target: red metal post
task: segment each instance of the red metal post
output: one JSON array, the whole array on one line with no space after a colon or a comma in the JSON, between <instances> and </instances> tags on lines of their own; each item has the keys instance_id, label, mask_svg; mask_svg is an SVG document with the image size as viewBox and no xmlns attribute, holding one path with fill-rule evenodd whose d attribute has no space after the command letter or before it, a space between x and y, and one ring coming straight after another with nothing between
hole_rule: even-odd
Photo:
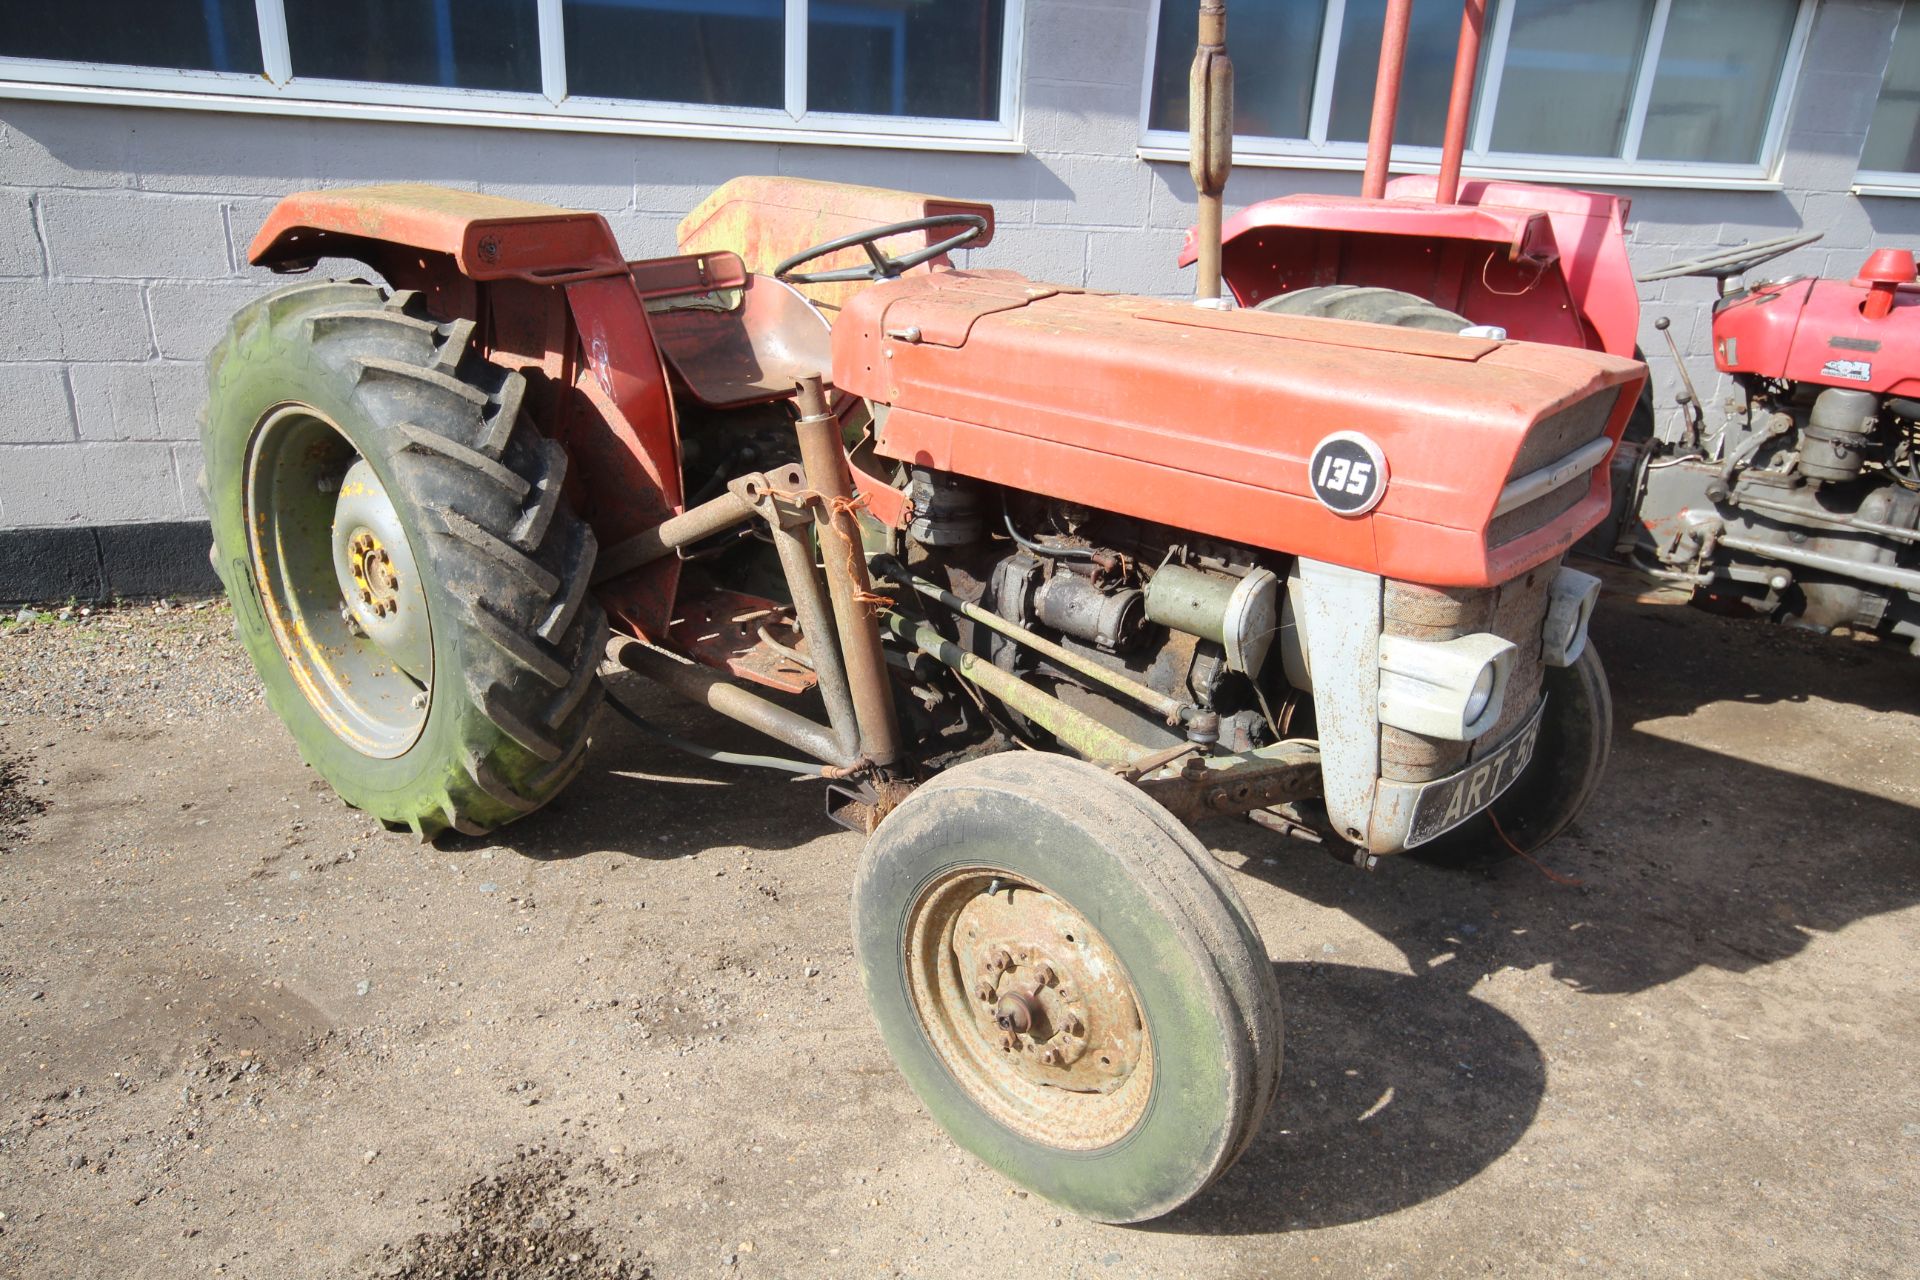
<instances>
[{"instance_id":1,"label":"red metal post","mask_svg":"<svg viewBox=\"0 0 1920 1280\"><path fill-rule=\"evenodd\" d=\"M1478 68L1486 5L1486 0L1465 0L1436 190L1436 203L1451 204L1456 201L1461 167Z\"/></svg>"},{"instance_id":2,"label":"red metal post","mask_svg":"<svg viewBox=\"0 0 1920 1280\"><path fill-rule=\"evenodd\" d=\"M1382 35L1381 49L1362 187L1362 197L1380 199L1384 194L1404 67L1404 61L1413 0L1388 0Z\"/></svg>"}]
</instances>

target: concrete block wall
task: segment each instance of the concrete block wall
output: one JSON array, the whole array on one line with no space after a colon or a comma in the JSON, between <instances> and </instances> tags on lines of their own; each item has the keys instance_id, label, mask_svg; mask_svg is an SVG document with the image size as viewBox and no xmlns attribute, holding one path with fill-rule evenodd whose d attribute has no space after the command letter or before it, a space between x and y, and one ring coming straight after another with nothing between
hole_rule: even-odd
<instances>
[{"instance_id":1,"label":"concrete block wall","mask_svg":"<svg viewBox=\"0 0 1920 1280\"><path fill-rule=\"evenodd\" d=\"M245 266L245 248L277 197L292 190L390 180L430 181L605 213L630 257L670 253L677 219L715 185L743 173L797 174L991 199L1000 217L994 244L965 256L968 265L1010 267L1047 280L1176 297L1191 287L1173 260L1195 205L1185 166L1137 159L1139 92L1151 38L1145 0L1028 0L1021 131L1025 154L999 155L611 136L0 100L0 534L198 520L196 417L203 393L200 363L232 311L275 279ZM1851 274L1868 245L1920 241L1920 201L1852 196L1848 190L1898 14L1897 0L1822 0L1793 112L1779 192L1632 188L1634 261L1643 270L1752 238L1819 226L1827 240L1779 262L1780 271ZM1714 380L1706 339L1712 283L1688 278L1646 287L1644 336L1664 406L1678 383L1651 322L1665 314L1705 393ZM1356 192L1358 174L1240 167L1227 190L1235 207L1293 191Z\"/></svg>"}]
</instances>

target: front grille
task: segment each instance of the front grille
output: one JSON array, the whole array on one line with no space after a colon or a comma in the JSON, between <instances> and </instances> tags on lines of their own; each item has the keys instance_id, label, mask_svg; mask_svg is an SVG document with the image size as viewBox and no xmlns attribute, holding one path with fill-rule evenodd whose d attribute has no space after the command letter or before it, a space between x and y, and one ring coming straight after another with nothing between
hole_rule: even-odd
<instances>
[{"instance_id":1,"label":"front grille","mask_svg":"<svg viewBox=\"0 0 1920 1280\"><path fill-rule=\"evenodd\" d=\"M1487 542L1490 547L1498 547L1544 527L1579 503L1588 493L1591 483L1591 472L1583 472L1562 485L1523 505L1494 518L1488 525Z\"/></svg>"},{"instance_id":2,"label":"front grille","mask_svg":"<svg viewBox=\"0 0 1920 1280\"><path fill-rule=\"evenodd\" d=\"M1510 482L1554 465L1603 436L1621 391L1616 387L1588 397L1545 417L1528 432L1505 479ZM1546 526L1572 508L1587 494L1591 482L1589 473L1584 471L1529 502L1495 517L1488 526L1487 543L1490 548L1502 546Z\"/></svg>"},{"instance_id":3,"label":"front grille","mask_svg":"<svg viewBox=\"0 0 1920 1280\"><path fill-rule=\"evenodd\" d=\"M1381 776L1391 781L1423 782L1455 773L1517 729L1539 700L1542 677L1542 630L1549 588L1560 567L1557 559L1495 588L1436 588L1388 579L1383 592L1383 629L1385 634L1429 641L1442 641L1473 633L1489 632L1517 645L1498 722L1472 743L1429 738L1390 726L1381 725Z\"/></svg>"},{"instance_id":4,"label":"front grille","mask_svg":"<svg viewBox=\"0 0 1920 1280\"><path fill-rule=\"evenodd\" d=\"M1596 393L1548 415L1530 429L1506 477L1512 480L1544 467L1574 452L1581 446L1603 435L1620 393L1620 388L1615 387Z\"/></svg>"}]
</instances>

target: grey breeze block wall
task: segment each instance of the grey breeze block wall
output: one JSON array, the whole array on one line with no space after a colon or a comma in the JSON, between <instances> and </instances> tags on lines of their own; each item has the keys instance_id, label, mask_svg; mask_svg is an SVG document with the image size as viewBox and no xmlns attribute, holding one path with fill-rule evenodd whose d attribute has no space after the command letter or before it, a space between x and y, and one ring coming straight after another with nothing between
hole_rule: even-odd
<instances>
[{"instance_id":1,"label":"grey breeze block wall","mask_svg":"<svg viewBox=\"0 0 1920 1280\"><path fill-rule=\"evenodd\" d=\"M203 397L202 361L230 313L276 280L245 265L244 250L278 196L296 189L417 179L604 212L630 257L672 253L676 219L721 181L745 173L785 173L988 199L998 207L999 232L967 265L1010 267L1046 280L1173 297L1191 289L1173 259L1195 207L1185 167L1135 157L1140 87L1150 40L1146 0L1029 0L1021 127L1026 154L991 155L790 144L663 139L0 100L0 560L0 595L29 578L42 596L158 593L208 583L198 531L196 415ZM1850 276L1870 244L1912 244L1920 234L1920 201L1852 196L1848 191L1898 16L1896 0L1826 0L1819 11L1795 98L1780 190L1759 192L1629 188L1634 262L1642 271L1714 248L1804 227L1824 229L1825 241L1779 262L1780 270ZM1646 287L1643 323L1665 421L1677 380L1651 325L1665 315L1704 392L1716 379L1706 354L1711 282L1685 278ZM1355 192L1356 173L1241 168L1227 188L1230 207L1294 191Z\"/></svg>"}]
</instances>

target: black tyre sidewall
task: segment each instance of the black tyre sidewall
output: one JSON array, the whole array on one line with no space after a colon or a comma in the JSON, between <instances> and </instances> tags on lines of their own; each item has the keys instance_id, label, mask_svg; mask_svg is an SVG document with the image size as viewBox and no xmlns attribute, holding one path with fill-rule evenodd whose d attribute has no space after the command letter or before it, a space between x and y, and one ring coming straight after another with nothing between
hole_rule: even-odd
<instances>
[{"instance_id":1,"label":"black tyre sidewall","mask_svg":"<svg viewBox=\"0 0 1920 1280\"><path fill-rule=\"evenodd\" d=\"M1533 759L1516 782L1489 807L1492 818L1483 813L1460 827L1410 851L1412 857L1435 865L1457 867L1490 866L1513 856L1513 846L1530 855L1561 834L1588 804L1605 771L1612 738L1612 703L1610 689L1597 651L1590 641L1577 660L1566 668L1548 668L1545 674L1547 709Z\"/></svg>"},{"instance_id":2,"label":"black tyre sidewall","mask_svg":"<svg viewBox=\"0 0 1920 1280\"><path fill-rule=\"evenodd\" d=\"M1223 1037L1242 1035L1217 972L1192 933L1184 937L1169 918L1170 903L1110 854L1095 831L1099 816L1078 822L1028 795L992 786L936 783L924 795L944 797L944 803L915 805L916 795L886 819L872 841L855 892L855 946L870 1005L893 1058L936 1120L962 1145L1020 1184L1087 1217L1110 1222L1135 1221L1165 1213L1201 1190L1240 1144L1230 1052L1222 1052ZM1128 1135L1108 1147L1086 1152L1063 1151L1028 1140L1004 1127L969 1097L935 1052L921 1027L908 985L903 942L912 905L931 882L967 866L1005 870L1067 901L1099 930L1127 970L1152 1037L1154 1080L1146 1111ZM1139 840L1146 832L1138 817L1117 811L1105 820L1132 824Z\"/></svg>"}]
</instances>

